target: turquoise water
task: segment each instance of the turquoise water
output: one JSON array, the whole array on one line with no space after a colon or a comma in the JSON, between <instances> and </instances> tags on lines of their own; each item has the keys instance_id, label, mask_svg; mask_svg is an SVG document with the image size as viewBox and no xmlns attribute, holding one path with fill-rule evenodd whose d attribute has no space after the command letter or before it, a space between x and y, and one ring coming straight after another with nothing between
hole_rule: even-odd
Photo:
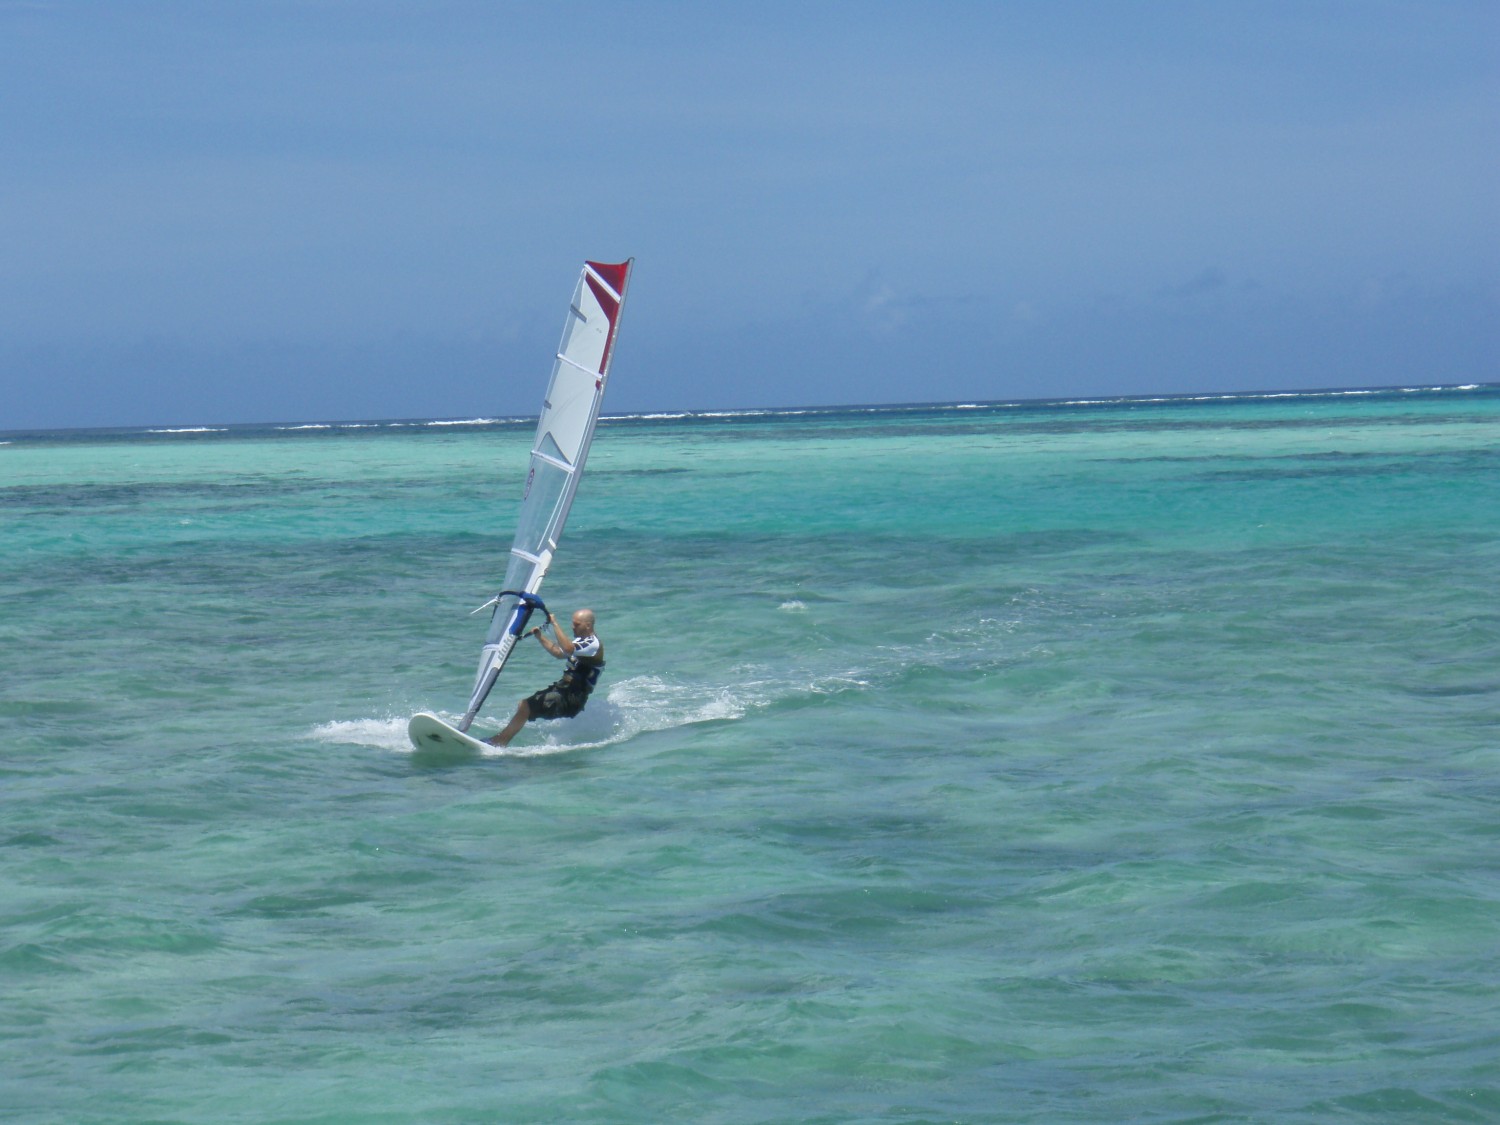
<instances>
[{"instance_id":1,"label":"turquoise water","mask_svg":"<svg viewBox=\"0 0 1500 1125\"><path fill-rule=\"evenodd\" d=\"M602 425L566 541L544 592L555 611L593 606L610 656L599 697L577 721L528 728L507 754L433 762L409 754L403 728L412 710L462 711L487 622L466 614L493 594L532 430L526 423L3 435L0 447L0 1102L13 1122L742 1122L1495 1121L1500 1104L1500 387L1461 390L612 419ZM532 644L514 658L480 725L492 729L558 666Z\"/></svg>"}]
</instances>

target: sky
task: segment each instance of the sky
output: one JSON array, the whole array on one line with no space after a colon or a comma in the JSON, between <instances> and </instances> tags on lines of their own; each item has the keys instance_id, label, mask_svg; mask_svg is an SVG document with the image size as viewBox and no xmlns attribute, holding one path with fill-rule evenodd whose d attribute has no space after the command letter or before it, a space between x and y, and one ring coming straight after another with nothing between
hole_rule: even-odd
<instances>
[{"instance_id":1,"label":"sky","mask_svg":"<svg viewBox=\"0 0 1500 1125\"><path fill-rule=\"evenodd\" d=\"M1500 381L1500 5L1490 0L1009 0L504 3L452 0L0 0L0 429L535 414L581 261L636 259L606 412L1049 398Z\"/></svg>"}]
</instances>

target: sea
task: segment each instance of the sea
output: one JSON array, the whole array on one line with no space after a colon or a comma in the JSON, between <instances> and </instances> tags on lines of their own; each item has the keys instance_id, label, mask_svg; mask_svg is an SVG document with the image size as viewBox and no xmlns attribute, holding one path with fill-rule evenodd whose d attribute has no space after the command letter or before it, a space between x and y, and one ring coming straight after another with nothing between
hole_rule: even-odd
<instances>
[{"instance_id":1,"label":"sea","mask_svg":"<svg viewBox=\"0 0 1500 1125\"><path fill-rule=\"evenodd\" d=\"M504 565L535 421L514 417L0 433L0 1115L8 1123L346 1123L1497 1122L1500 1103L1500 384L1309 392L606 416L543 596L558 615L594 608L609 664L593 701L577 720L529 726L507 751L433 758L411 751L404 728L413 711L463 712ZM531 642L515 655L475 727L487 734L560 666Z\"/></svg>"}]
</instances>

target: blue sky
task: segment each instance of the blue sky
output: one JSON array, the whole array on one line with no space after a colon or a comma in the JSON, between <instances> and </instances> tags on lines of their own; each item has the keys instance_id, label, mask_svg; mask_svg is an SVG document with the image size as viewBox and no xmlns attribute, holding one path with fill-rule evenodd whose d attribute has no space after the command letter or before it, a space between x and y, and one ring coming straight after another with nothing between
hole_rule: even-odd
<instances>
[{"instance_id":1,"label":"blue sky","mask_svg":"<svg viewBox=\"0 0 1500 1125\"><path fill-rule=\"evenodd\" d=\"M1500 368L1500 6L1491 2L1270 0L684 4L141 0L0 0L0 428L490 415L534 412L580 261L638 258L607 410L622 411L1496 381Z\"/></svg>"}]
</instances>

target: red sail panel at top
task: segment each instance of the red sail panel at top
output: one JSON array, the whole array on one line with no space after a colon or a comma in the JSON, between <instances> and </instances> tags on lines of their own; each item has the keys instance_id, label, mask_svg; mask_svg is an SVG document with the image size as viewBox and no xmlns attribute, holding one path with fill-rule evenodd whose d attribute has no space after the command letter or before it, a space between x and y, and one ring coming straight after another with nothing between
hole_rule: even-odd
<instances>
[{"instance_id":1,"label":"red sail panel at top","mask_svg":"<svg viewBox=\"0 0 1500 1125\"><path fill-rule=\"evenodd\" d=\"M586 262L617 294L623 294L630 261L614 264L607 264L590 261Z\"/></svg>"},{"instance_id":2,"label":"red sail panel at top","mask_svg":"<svg viewBox=\"0 0 1500 1125\"><path fill-rule=\"evenodd\" d=\"M618 298L606 291L596 278L586 272L584 276L592 293L609 320L610 327L599 369L601 374L608 371L619 313L625 289L626 280L633 258L621 263L609 264L586 261L586 266L595 273L618 294Z\"/></svg>"}]
</instances>

